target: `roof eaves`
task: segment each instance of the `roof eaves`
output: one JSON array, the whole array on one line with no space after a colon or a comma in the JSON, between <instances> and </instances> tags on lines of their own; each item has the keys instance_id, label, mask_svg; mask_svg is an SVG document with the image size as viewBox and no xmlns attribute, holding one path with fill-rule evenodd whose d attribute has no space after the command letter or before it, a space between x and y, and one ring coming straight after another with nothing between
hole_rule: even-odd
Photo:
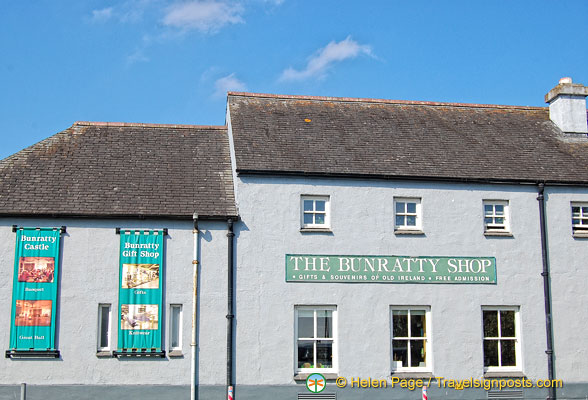
<instances>
[{"instance_id":1,"label":"roof eaves","mask_svg":"<svg viewBox=\"0 0 588 400\"><path fill-rule=\"evenodd\" d=\"M537 179L515 179L493 178L459 177L425 176L398 175L378 174L344 173L317 172L295 171L271 170L237 169L236 171L238 175L254 175L298 177L311 178L328 178L345 179L378 180L422 181L456 183L502 184L512 184L533 185L541 183L560 186L579 186L583 187L588 186L588 180L584 181L551 180Z\"/></svg>"}]
</instances>

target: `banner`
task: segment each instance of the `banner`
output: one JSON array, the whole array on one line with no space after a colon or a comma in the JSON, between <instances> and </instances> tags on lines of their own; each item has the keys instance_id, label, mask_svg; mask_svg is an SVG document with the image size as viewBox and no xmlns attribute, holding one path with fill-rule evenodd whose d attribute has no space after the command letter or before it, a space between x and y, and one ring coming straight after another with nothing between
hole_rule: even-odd
<instances>
[{"instance_id":1,"label":"banner","mask_svg":"<svg viewBox=\"0 0 588 400\"><path fill-rule=\"evenodd\" d=\"M35 351L55 350L55 336L58 284L60 241L61 228L16 228L16 244L11 321L10 349L14 350Z\"/></svg>"},{"instance_id":2,"label":"banner","mask_svg":"<svg viewBox=\"0 0 588 400\"><path fill-rule=\"evenodd\" d=\"M118 351L123 352L161 352L162 312L163 252L163 240L164 234L163 230L149 231L130 231L120 230L120 257Z\"/></svg>"},{"instance_id":3,"label":"banner","mask_svg":"<svg viewBox=\"0 0 588 400\"><path fill-rule=\"evenodd\" d=\"M286 254L286 282L332 282L355 283L413 283L436 284L448 283L469 284L496 284L496 261L494 257L452 257L368 256L312 255Z\"/></svg>"}]
</instances>

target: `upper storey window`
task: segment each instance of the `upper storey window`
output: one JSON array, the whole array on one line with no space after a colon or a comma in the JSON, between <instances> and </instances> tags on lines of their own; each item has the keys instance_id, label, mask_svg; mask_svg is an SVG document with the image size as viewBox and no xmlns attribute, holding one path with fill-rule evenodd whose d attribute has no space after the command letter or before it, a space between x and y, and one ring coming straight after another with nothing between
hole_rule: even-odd
<instances>
[{"instance_id":1,"label":"upper storey window","mask_svg":"<svg viewBox=\"0 0 588 400\"><path fill-rule=\"evenodd\" d=\"M502 200L483 200L484 214L484 229L485 233L510 233L509 208L509 202Z\"/></svg>"},{"instance_id":2,"label":"upper storey window","mask_svg":"<svg viewBox=\"0 0 588 400\"><path fill-rule=\"evenodd\" d=\"M406 232L418 232L422 231L422 219L421 198L394 198L395 220L395 232L399 233Z\"/></svg>"},{"instance_id":3,"label":"upper storey window","mask_svg":"<svg viewBox=\"0 0 588 400\"><path fill-rule=\"evenodd\" d=\"M301 227L304 229L330 229L330 197L328 196L302 195L301 198Z\"/></svg>"},{"instance_id":4,"label":"upper storey window","mask_svg":"<svg viewBox=\"0 0 588 400\"><path fill-rule=\"evenodd\" d=\"M572 219L572 227L574 236L583 236L588 237L588 203L571 203Z\"/></svg>"}]
</instances>

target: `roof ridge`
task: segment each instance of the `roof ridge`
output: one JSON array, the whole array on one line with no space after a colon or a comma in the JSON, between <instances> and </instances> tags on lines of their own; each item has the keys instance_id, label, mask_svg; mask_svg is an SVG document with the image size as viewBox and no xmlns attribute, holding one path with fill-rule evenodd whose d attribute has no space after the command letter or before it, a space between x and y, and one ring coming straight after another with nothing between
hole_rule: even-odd
<instances>
[{"instance_id":1,"label":"roof ridge","mask_svg":"<svg viewBox=\"0 0 588 400\"><path fill-rule=\"evenodd\" d=\"M242 92L235 92L229 91L226 95L233 96L254 97L280 99L305 100L324 101L369 103L392 104L415 105L442 106L474 108L485 108L508 109L539 110L544 110L548 107L505 105L486 104L466 103L437 102L427 101L395 100L385 99L363 98L338 97L324 96L289 95Z\"/></svg>"},{"instance_id":2,"label":"roof ridge","mask_svg":"<svg viewBox=\"0 0 588 400\"><path fill-rule=\"evenodd\" d=\"M145 123L112 122L86 121L75 121L73 126L93 126L116 127L133 127L156 128L169 128L188 129L192 129L196 128L201 129L227 129L226 125L199 125L177 124L167 124Z\"/></svg>"}]
</instances>

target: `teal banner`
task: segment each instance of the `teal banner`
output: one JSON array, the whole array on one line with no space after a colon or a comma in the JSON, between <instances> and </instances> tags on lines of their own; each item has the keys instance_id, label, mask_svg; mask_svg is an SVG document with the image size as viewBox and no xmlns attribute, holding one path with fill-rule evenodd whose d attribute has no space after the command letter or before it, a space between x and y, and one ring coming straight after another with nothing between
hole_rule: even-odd
<instances>
[{"instance_id":1,"label":"teal banner","mask_svg":"<svg viewBox=\"0 0 588 400\"><path fill-rule=\"evenodd\" d=\"M11 319L10 349L15 350L31 350L38 351L55 350L55 337L60 247L61 228L16 228L16 245L13 287L13 298Z\"/></svg>"},{"instance_id":2,"label":"teal banner","mask_svg":"<svg viewBox=\"0 0 588 400\"><path fill-rule=\"evenodd\" d=\"M118 328L118 352L160 352L162 345L162 285L164 273L163 264L163 240L164 234L162 230L137 231L121 230L120 235L119 323Z\"/></svg>"},{"instance_id":3,"label":"teal banner","mask_svg":"<svg viewBox=\"0 0 588 400\"><path fill-rule=\"evenodd\" d=\"M447 283L470 284L496 284L496 261L494 257L463 257L393 256L319 255L286 254L286 282L330 282L353 283L407 283L440 284Z\"/></svg>"}]
</instances>

